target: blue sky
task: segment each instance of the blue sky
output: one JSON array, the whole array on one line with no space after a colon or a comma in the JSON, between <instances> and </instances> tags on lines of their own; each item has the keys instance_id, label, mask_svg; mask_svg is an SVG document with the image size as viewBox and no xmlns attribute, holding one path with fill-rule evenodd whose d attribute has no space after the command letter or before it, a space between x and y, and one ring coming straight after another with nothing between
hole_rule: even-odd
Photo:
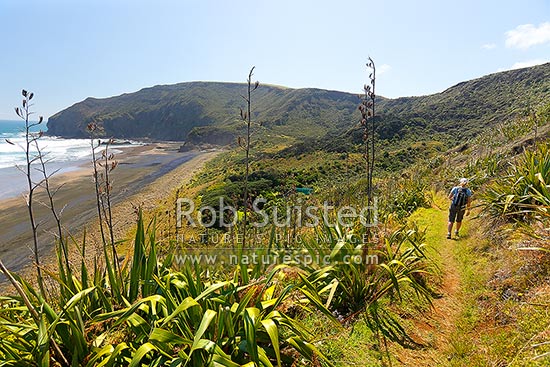
<instances>
[{"instance_id":1,"label":"blue sky","mask_svg":"<svg viewBox=\"0 0 550 367\"><path fill-rule=\"evenodd\" d=\"M251 66L256 65L255 78L264 83L296 87L314 87L359 93L368 76L365 63L370 54L378 66L377 93L389 97L430 94L441 91L459 82L506 69L550 61L550 0L497 1L490 0L434 1L348 0L328 1L318 0L226 1L202 0L158 1L0 0L0 119L14 119L13 107L19 103L21 88L36 92L35 111L47 117L89 96L101 98L134 91L148 86L198 80L244 82Z\"/></svg>"}]
</instances>

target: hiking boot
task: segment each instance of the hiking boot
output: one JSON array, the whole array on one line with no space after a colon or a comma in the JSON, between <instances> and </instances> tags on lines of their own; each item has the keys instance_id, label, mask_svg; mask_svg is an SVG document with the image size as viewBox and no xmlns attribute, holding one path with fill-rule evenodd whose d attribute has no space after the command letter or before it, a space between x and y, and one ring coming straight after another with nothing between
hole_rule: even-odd
<instances>
[{"instance_id":1,"label":"hiking boot","mask_svg":"<svg viewBox=\"0 0 550 367\"><path fill-rule=\"evenodd\" d=\"M451 235L452 234L448 233L446 238L449 239L451 239Z\"/></svg>"},{"instance_id":2,"label":"hiking boot","mask_svg":"<svg viewBox=\"0 0 550 367\"><path fill-rule=\"evenodd\" d=\"M460 238L459 233L460 232L455 232L455 238L458 239Z\"/></svg>"}]
</instances>

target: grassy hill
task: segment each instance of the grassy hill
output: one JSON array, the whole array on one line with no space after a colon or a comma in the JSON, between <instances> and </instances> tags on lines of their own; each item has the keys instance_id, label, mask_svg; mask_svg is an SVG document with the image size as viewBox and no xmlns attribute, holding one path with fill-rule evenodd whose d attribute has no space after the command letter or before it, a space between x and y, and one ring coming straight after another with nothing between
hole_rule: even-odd
<instances>
[{"instance_id":1,"label":"grassy hill","mask_svg":"<svg viewBox=\"0 0 550 367\"><path fill-rule=\"evenodd\" d=\"M403 128L431 131L435 133L452 134L449 138L453 141L457 138L470 137L491 126L508 119L512 115L520 113L527 108L536 108L539 102L550 99L550 63L538 66L492 74L480 78L460 83L440 93L426 96L393 99L384 101L381 109L384 113L395 115L397 120L403 122Z\"/></svg>"},{"instance_id":2,"label":"grassy hill","mask_svg":"<svg viewBox=\"0 0 550 367\"><path fill-rule=\"evenodd\" d=\"M87 124L93 121L102 124L107 135L122 138L144 138L174 140L188 140L221 144L231 143L242 126L239 116L239 108L244 106L244 101L241 96L246 90L245 84L204 82L192 82L146 88L134 93L103 99L88 98L50 117L48 124L49 133L57 135L76 137L87 136L86 129ZM264 85L253 94L254 112L254 120L264 128L280 134L298 137L322 135L328 130L341 128L346 125L351 118L358 102L357 96L347 93L315 89L291 89L274 86Z\"/></svg>"},{"instance_id":3,"label":"grassy hill","mask_svg":"<svg viewBox=\"0 0 550 367\"><path fill-rule=\"evenodd\" d=\"M102 99L88 98L50 117L48 124L49 133L66 137L86 137L86 125L92 121L103 125L106 135L121 138L146 138L164 140L187 140L195 143L232 144L243 129L239 116L239 108L245 104L241 96L245 91L245 84L208 82L191 82L172 85L155 86L133 93ZM450 146L464 138L468 138L537 104L550 98L550 63L539 66L497 73L457 84L440 93L425 96L390 99L380 97L378 101L379 124L378 132L380 139L397 144L401 142L438 141ZM360 142L357 107L359 99L355 94L311 88L294 89L262 84L253 96L253 117L260 135L285 138L291 142L305 138L322 138L328 147Z\"/></svg>"}]
</instances>

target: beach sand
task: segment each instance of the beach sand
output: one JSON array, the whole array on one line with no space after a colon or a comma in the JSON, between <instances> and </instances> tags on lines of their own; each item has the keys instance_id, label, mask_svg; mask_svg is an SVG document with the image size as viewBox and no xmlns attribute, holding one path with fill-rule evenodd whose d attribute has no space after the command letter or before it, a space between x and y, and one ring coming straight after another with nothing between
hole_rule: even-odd
<instances>
[{"instance_id":1,"label":"beach sand","mask_svg":"<svg viewBox=\"0 0 550 367\"><path fill-rule=\"evenodd\" d=\"M196 172L209 160L221 152L218 151L192 151L181 153L177 151L180 143L152 143L146 145L121 149L122 153L117 154L115 158L120 164L112 173L113 187L112 199L115 222L115 230L118 235L126 233L135 223L135 208L141 207L145 210L152 210L158 202L168 197L177 188L189 181ZM55 204L58 209L64 208L61 217L64 228L80 242L85 227L91 235L98 231L97 209L91 163L72 171L54 176L51 181L53 187L61 187L55 196ZM27 272L33 265L32 238L25 198L21 196L0 201L0 258L10 270ZM49 208L38 203L47 201L46 193L40 192L36 195L35 210L39 224L39 250L41 258L50 263L54 260L54 233L56 227Z\"/></svg>"}]
</instances>

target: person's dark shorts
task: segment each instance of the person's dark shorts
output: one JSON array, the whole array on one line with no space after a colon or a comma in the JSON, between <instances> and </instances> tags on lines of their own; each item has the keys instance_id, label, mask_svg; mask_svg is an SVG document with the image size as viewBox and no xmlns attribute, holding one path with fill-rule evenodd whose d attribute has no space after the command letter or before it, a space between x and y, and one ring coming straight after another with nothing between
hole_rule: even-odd
<instances>
[{"instance_id":1,"label":"person's dark shorts","mask_svg":"<svg viewBox=\"0 0 550 367\"><path fill-rule=\"evenodd\" d=\"M466 209L467 208L462 208L462 209L454 205L451 205L449 211L449 222L455 223L453 222L462 222Z\"/></svg>"}]
</instances>

